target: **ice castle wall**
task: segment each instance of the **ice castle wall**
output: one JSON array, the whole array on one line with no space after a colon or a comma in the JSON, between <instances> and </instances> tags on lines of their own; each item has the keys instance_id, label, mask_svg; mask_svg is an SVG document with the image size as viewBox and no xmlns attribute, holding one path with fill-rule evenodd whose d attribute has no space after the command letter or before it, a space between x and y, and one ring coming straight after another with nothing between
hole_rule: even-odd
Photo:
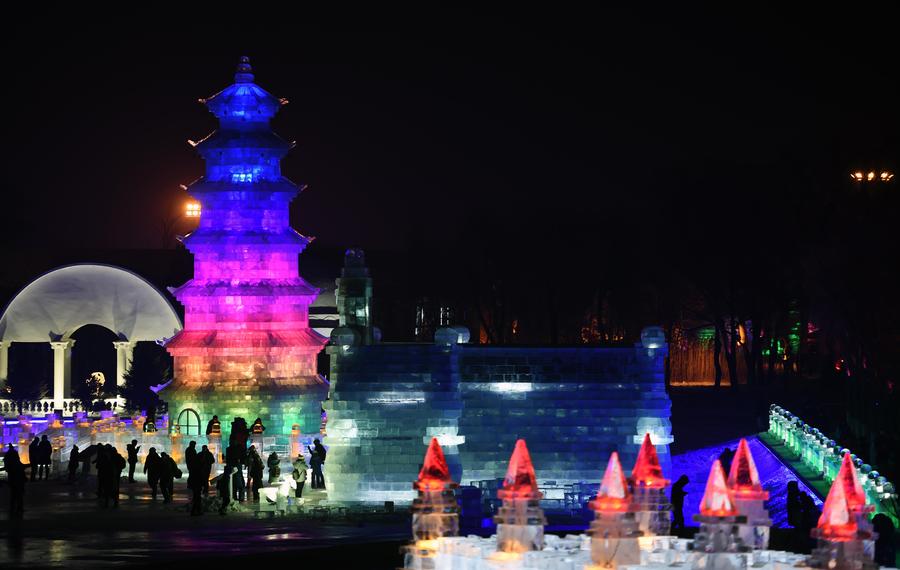
<instances>
[{"instance_id":1,"label":"ice castle wall","mask_svg":"<svg viewBox=\"0 0 900 570\"><path fill-rule=\"evenodd\" d=\"M559 487L577 482L598 483L607 457L615 449L626 466L634 463L643 433L650 431L666 473L670 471L670 401L663 386L665 349L577 347L497 347L469 345L379 344L365 346L329 347L332 363L330 399L327 403L329 456L326 479L330 499L342 501L408 501L430 437L438 435L451 464L462 471L460 481L464 484L503 477L516 438L526 438L541 484Z\"/></svg>"}]
</instances>

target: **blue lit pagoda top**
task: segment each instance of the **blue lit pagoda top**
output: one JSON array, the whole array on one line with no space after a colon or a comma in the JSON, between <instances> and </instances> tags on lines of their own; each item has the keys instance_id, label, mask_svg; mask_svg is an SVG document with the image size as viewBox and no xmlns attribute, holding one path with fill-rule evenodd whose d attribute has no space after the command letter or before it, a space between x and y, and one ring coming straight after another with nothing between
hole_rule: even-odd
<instances>
[{"instance_id":1,"label":"blue lit pagoda top","mask_svg":"<svg viewBox=\"0 0 900 570\"><path fill-rule=\"evenodd\" d=\"M293 146L274 133L269 124L281 105L286 104L287 100L277 98L255 84L249 57L240 58L234 83L213 96L201 100L219 120L219 128L214 132L198 143L193 143L206 163L206 173L202 181L191 186L191 194L222 191L216 184L254 184L245 190L297 193L296 187L281 176L280 161Z\"/></svg>"},{"instance_id":2,"label":"blue lit pagoda top","mask_svg":"<svg viewBox=\"0 0 900 570\"><path fill-rule=\"evenodd\" d=\"M201 100L220 121L268 121L276 114L280 106L286 104L288 100L275 97L254 83L254 78L248 57L242 56L235 74L235 83L229 86L213 96Z\"/></svg>"}]
</instances>

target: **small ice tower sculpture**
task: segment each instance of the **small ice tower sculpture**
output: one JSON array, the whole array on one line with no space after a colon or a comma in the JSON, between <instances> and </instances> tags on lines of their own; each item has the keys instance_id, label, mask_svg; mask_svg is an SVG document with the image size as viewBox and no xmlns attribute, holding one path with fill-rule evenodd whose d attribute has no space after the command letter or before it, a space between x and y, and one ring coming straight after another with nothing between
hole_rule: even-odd
<instances>
[{"instance_id":1,"label":"small ice tower sculpture","mask_svg":"<svg viewBox=\"0 0 900 570\"><path fill-rule=\"evenodd\" d=\"M632 494L632 509L635 513L640 529L645 535L654 536L664 536L669 534L671 506L667 498L666 490L670 481L664 478L655 447L652 443L649 432L644 438L634 467L629 481Z\"/></svg>"},{"instance_id":2,"label":"small ice tower sculpture","mask_svg":"<svg viewBox=\"0 0 900 570\"><path fill-rule=\"evenodd\" d=\"M539 504L542 495L538 490L535 473L525 440L519 439L516 443L503 484L503 488L498 491L498 498L502 500L502 505L494 519L497 524L497 547L499 552L508 553L520 553L543 549L544 527L546 520Z\"/></svg>"},{"instance_id":3,"label":"small ice tower sculpture","mask_svg":"<svg viewBox=\"0 0 900 570\"><path fill-rule=\"evenodd\" d=\"M747 562L746 557L739 554L749 550L743 543L738 533L738 525L746 522L746 518L739 514L733 495L727 485L723 469L719 460L715 460L712 466L700 507L700 513L694 516L694 520L700 523L700 528L694 539L693 548L696 553L692 568L710 570L734 570L746 568Z\"/></svg>"},{"instance_id":4,"label":"small ice tower sculpture","mask_svg":"<svg viewBox=\"0 0 900 570\"><path fill-rule=\"evenodd\" d=\"M873 562L873 542L876 537L866 517L874 508L866 505L864 494L850 456L846 453L840 469L827 497L816 529L812 530L812 536L817 539L818 544L807 561L808 566L815 568L826 568L830 570L863 570L874 569L879 566Z\"/></svg>"},{"instance_id":5,"label":"small ice tower sculpture","mask_svg":"<svg viewBox=\"0 0 900 570\"><path fill-rule=\"evenodd\" d=\"M434 558L437 552L437 539L458 534L458 508L453 489L458 485L451 480L448 466L441 448L436 438L432 438L417 480L413 486L418 492L418 497L413 501L412 512L412 525L414 544L406 548L404 568L410 570L429 570L434 568Z\"/></svg>"},{"instance_id":6,"label":"small ice tower sculpture","mask_svg":"<svg viewBox=\"0 0 900 570\"><path fill-rule=\"evenodd\" d=\"M631 499L626 479L621 466L617 452L612 452L596 498L589 503L589 507L596 513L588 532L591 537L591 557L593 565L588 568L617 568L622 565L633 564L641 564L638 537L644 534L639 530L634 511L629 510Z\"/></svg>"},{"instance_id":7,"label":"small ice tower sculpture","mask_svg":"<svg viewBox=\"0 0 900 570\"><path fill-rule=\"evenodd\" d=\"M763 489L760 483L758 472L746 439L741 439L735 456L732 462L727 484L733 496L738 513L746 517L748 522L739 526L739 534L744 544L754 549L761 550L767 549L769 540L771 520L765 507L765 502L769 497L769 493Z\"/></svg>"}]
</instances>

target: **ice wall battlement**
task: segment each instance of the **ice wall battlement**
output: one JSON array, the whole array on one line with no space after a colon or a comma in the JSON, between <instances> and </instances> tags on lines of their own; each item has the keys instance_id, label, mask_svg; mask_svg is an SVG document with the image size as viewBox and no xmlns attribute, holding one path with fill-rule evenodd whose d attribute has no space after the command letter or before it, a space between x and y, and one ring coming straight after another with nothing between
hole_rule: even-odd
<instances>
[{"instance_id":1,"label":"ice wall battlement","mask_svg":"<svg viewBox=\"0 0 900 570\"><path fill-rule=\"evenodd\" d=\"M455 478L464 484L503 477L516 439L527 438L541 484L558 487L579 482L596 482L611 451L618 451L624 464L634 463L644 433L650 432L664 470L670 469L670 402L664 386L665 348L623 347L504 347L458 344L373 344L332 346L327 349L331 357L330 397L327 402L329 458L326 479L330 499L341 501L410 501L415 494L409 485L420 469L424 450L432 436L440 439Z\"/></svg>"}]
</instances>

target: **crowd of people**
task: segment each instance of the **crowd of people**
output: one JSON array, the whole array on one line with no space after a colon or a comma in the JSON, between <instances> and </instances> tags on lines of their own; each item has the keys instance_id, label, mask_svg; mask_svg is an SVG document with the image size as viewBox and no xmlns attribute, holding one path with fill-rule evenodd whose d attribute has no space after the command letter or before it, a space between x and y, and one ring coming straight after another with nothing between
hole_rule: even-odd
<instances>
[{"instance_id":1,"label":"crowd of people","mask_svg":"<svg viewBox=\"0 0 900 570\"><path fill-rule=\"evenodd\" d=\"M216 458L206 444L198 450L196 441L190 441L184 452L184 464L188 470L186 484L190 496L191 516L203 514L208 504L210 481L214 482L220 513L225 514L231 501L260 500L260 488L281 481L281 460L277 453L271 452L264 461L255 444L248 445L251 433L259 436L265 429L258 417L249 429L244 419L235 417L224 456L225 468L221 475L211 479ZM95 467L98 503L104 508L119 507L120 485L127 466L127 483L135 483L135 473L140 463L140 445L133 439L126 447L126 456L122 456L116 448L108 444L94 444L82 450L76 444L71 449L65 472L68 483L79 484L86 481L91 467ZM10 490L10 512L12 517L21 517L24 511L25 484L30 475L31 482L50 478L53 451L51 443L45 435L29 444L29 461L24 463L11 443L5 451L3 465ZM143 470L154 502L161 493L164 504L173 502L176 480L185 476L171 455L150 447L143 462ZM309 465L302 453L293 461L291 477L296 483L295 497L302 498L308 470L312 470L312 488L324 489L323 467L327 449L316 439L308 449L310 456ZM214 416L207 427L207 434L221 434L218 417ZM263 476L268 469L268 477Z\"/></svg>"}]
</instances>

